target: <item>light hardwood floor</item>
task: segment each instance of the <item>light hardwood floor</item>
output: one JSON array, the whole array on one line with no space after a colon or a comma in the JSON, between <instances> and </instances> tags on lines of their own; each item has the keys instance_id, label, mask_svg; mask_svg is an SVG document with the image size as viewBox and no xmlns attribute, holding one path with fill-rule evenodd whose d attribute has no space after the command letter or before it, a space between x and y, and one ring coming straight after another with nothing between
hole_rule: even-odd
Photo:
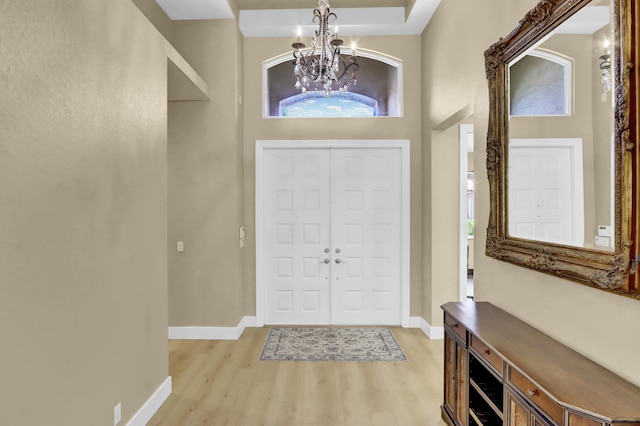
<instances>
[{"instance_id":1,"label":"light hardwood floor","mask_svg":"<svg viewBox=\"0 0 640 426\"><path fill-rule=\"evenodd\" d=\"M259 361L259 356L270 328L247 328L238 341L170 340L169 366L173 384L172 394L148 424L153 425L188 426L209 425L332 426L336 425L353 426L438 426L446 424L440 420L440 405L443 399L443 344L441 340L430 341L420 329L391 328L407 357L407 362L333 362Z\"/></svg>"}]
</instances>

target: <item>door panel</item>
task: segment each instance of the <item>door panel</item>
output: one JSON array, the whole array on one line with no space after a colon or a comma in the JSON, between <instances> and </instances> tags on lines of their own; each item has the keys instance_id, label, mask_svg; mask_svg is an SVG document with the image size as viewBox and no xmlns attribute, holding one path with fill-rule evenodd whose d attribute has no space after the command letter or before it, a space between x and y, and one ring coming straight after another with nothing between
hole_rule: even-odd
<instances>
[{"instance_id":1,"label":"door panel","mask_svg":"<svg viewBox=\"0 0 640 426\"><path fill-rule=\"evenodd\" d=\"M265 263L265 272L267 285L265 293L265 322L272 324L326 324L330 322L330 294L328 288L330 284L330 265L322 263L326 255L323 251L330 246L330 153L326 150L265 150L265 204L264 213L265 246L269 254Z\"/></svg>"},{"instance_id":2,"label":"door panel","mask_svg":"<svg viewBox=\"0 0 640 426\"><path fill-rule=\"evenodd\" d=\"M401 323L401 149L314 149L271 149L264 152L264 189L265 322L269 324L364 324L395 325Z\"/></svg>"},{"instance_id":3,"label":"door panel","mask_svg":"<svg viewBox=\"0 0 640 426\"><path fill-rule=\"evenodd\" d=\"M337 324L400 324L400 249L401 177L401 155L399 149L346 149L333 151L332 160L333 177L332 182L332 236L335 277L333 285L333 322ZM339 258L342 263L335 263Z\"/></svg>"}]
</instances>

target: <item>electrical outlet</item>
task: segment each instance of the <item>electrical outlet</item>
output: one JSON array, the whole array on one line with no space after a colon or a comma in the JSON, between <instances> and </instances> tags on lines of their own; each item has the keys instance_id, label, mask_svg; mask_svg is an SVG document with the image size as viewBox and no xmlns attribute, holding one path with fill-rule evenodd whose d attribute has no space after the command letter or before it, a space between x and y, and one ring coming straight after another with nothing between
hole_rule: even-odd
<instances>
[{"instance_id":1,"label":"electrical outlet","mask_svg":"<svg viewBox=\"0 0 640 426\"><path fill-rule=\"evenodd\" d=\"M114 426L117 426L118 424L121 420L121 402L119 402L114 408Z\"/></svg>"},{"instance_id":2,"label":"electrical outlet","mask_svg":"<svg viewBox=\"0 0 640 426\"><path fill-rule=\"evenodd\" d=\"M184 242L182 241L177 241L177 252L184 252Z\"/></svg>"}]
</instances>

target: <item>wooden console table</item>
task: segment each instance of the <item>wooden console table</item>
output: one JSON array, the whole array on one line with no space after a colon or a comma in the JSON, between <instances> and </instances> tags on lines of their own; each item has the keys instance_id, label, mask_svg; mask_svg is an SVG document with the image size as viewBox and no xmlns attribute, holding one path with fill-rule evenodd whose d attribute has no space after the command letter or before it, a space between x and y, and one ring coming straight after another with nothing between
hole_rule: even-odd
<instances>
[{"instance_id":1,"label":"wooden console table","mask_svg":"<svg viewBox=\"0 0 640 426\"><path fill-rule=\"evenodd\" d=\"M445 328L445 369L444 402L440 409L446 424L458 426L494 426L498 425L519 426L565 425L570 426L640 426L640 388L627 381L509 314L486 302L454 302L443 305Z\"/></svg>"}]
</instances>

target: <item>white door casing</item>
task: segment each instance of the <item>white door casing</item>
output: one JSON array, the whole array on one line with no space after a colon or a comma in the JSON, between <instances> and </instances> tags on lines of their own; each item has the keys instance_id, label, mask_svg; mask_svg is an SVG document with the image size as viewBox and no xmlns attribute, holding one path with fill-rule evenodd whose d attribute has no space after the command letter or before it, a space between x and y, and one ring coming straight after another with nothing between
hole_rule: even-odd
<instances>
[{"instance_id":1,"label":"white door casing","mask_svg":"<svg viewBox=\"0 0 640 426\"><path fill-rule=\"evenodd\" d=\"M469 162L469 153L474 151L474 124L460 124L459 127L459 187L459 216L460 224L458 245L459 243L459 263L458 267L459 283L459 301L467 301L468 285L468 274L469 262L473 262L473 252L469 250L468 229L468 211L469 207L468 190Z\"/></svg>"},{"instance_id":2,"label":"white door casing","mask_svg":"<svg viewBox=\"0 0 640 426\"><path fill-rule=\"evenodd\" d=\"M409 142L395 141L256 141L256 325L273 324L409 324ZM277 183L277 194L269 194Z\"/></svg>"}]
</instances>

